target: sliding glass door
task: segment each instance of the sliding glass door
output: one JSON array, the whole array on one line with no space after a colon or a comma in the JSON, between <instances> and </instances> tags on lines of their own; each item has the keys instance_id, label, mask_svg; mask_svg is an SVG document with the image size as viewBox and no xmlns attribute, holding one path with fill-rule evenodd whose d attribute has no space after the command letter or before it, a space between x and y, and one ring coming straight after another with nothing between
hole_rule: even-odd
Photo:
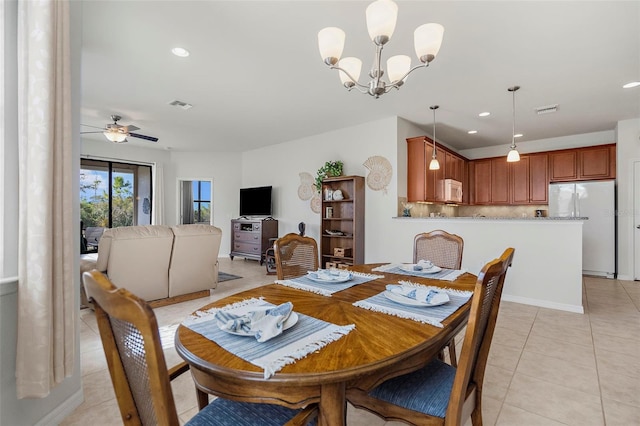
<instances>
[{"instance_id":1,"label":"sliding glass door","mask_svg":"<svg viewBox=\"0 0 640 426\"><path fill-rule=\"evenodd\" d=\"M115 227L151 224L151 166L96 160L81 159L80 184L81 218L83 229L90 227Z\"/></svg>"}]
</instances>

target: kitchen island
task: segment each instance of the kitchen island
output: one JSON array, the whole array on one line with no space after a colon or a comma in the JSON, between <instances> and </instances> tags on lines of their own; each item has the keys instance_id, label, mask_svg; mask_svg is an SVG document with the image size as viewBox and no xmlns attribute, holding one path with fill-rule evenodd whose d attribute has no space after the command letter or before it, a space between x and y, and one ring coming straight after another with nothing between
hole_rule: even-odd
<instances>
[{"instance_id":1,"label":"kitchen island","mask_svg":"<svg viewBox=\"0 0 640 426\"><path fill-rule=\"evenodd\" d=\"M516 248L513 264L507 275L502 296L503 300L580 313L584 312L582 304L582 229L585 218L529 217L525 218L467 217L430 217L426 218L398 217L392 220L390 229L382 233L367 232L367 239L381 239L379 246L380 253L368 253L368 261L379 261L410 262L412 258L413 239L416 234L441 229L460 236L464 239L463 268L476 274L486 262L499 256L508 247Z\"/></svg>"}]
</instances>

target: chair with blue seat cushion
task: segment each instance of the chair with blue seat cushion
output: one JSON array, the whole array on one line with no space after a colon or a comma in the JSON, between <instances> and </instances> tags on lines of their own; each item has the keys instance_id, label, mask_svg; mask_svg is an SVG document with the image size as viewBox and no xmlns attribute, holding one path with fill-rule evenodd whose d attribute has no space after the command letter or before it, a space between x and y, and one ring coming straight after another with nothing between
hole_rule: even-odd
<instances>
[{"instance_id":1,"label":"chair with blue seat cushion","mask_svg":"<svg viewBox=\"0 0 640 426\"><path fill-rule=\"evenodd\" d=\"M436 359L417 371L387 380L372 390L354 388L347 390L347 399L356 407L368 410L387 420L397 420L416 425L462 425L470 414L474 426L482 426L482 387L485 369L498 312L501 295L507 270L512 263L514 248L508 248L501 257L486 264L478 276L471 302L470 313L465 334L460 358L457 368Z\"/></svg>"},{"instance_id":2,"label":"chair with blue seat cushion","mask_svg":"<svg viewBox=\"0 0 640 426\"><path fill-rule=\"evenodd\" d=\"M101 272L95 270L82 274L86 292L94 307L101 338L123 423L127 425L180 425L174 401L170 381L189 370L189 366L184 362L171 369L167 369L155 314L146 302L123 288L118 288ZM318 407L314 405L301 409L293 409L277 405L241 402L217 398L207 405L208 395L196 388L198 403L205 406L186 424L190 425L247 426L278 426L283 425L302 426L314 421Z\"/></svg>"},{"instance_id":3,"label":"chair with blue seat cushion","mask_svg":"<svg viewBox=\"0 0 640 426\"><path fill-rule=\"evenodd\" d=\"M460 270L462 263L462 258L464 243L463 239L459 236L455 234L451 234L443 230L435 230L433 231L417 234L414 238L413 263L417 263L421 260L426 260L430 261L435 265L442 268ZM453 338L448 345L450 364L455 367L457 364L455 341Z\"/></svg>"}]
</instances>

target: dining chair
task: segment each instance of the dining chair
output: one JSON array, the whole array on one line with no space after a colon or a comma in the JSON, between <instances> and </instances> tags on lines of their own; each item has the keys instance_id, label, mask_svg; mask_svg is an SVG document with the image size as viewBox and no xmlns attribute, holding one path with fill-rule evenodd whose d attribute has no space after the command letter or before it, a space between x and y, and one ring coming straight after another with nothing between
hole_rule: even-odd
<instances>
[{"instance_id":1,"label":"dining chair","mask_svg":"<svg viewBox=\"0 0 640 426\"><path fill-rule=\"evenodd\" d=\"M473 425L478 426L482 425L482 388L486 364L494 331L505 277L514 255L514 248L507 248L501 257L486 264L478 276L471 301L470 312L459 362L456 368L436 358L419 370L387 380L370 391L356 388L347 390L347 399L356 407L365 409L387 420L397 420L416 425L463 425L470 413Z\"/></svg>"},{"instance_id":2,"label":"dining chair","mask_svg":"<svg viewBox=\"0 0 640 426\"><path fill-rule=\"evenodd\" d=\"M464 244L463 240L460 236L441 230L435 230L430 232L418 234L414 238L413 262L416 263L420 260L428 260L438 267L457 270L461 270L463 248ZM449 352L450 364L455 367L457 363L455 340L453 338L447 345Z\"/></svg>"},{"instance_id":3,"label":"dining chair","mask_svg":"<svg viewBox=\"0 0 640 426\"><path fill-rule=\"evenodd\" d=\"M116 287L107 277L97 270L83 273L83 280L86 292L95 307L95 313L106 358L124 425L180 425L174 401L170 381L189 370L189 365L183 362L168 370L166 364L158 329L158 325L154 312L146 302L125 289ZM199 406L203 408L186 424L191 426L210 425L289 425L302 426L313 420L317 413L317 406L313 405L297 410L277 405L241 402L218 398L208 404L208 394L196 388Z\"/></svg>"},{"instance_id":4,"label":"dining chair","mask_svg":"<svg viewBox=\"0 0 640 426\"><path fill-rule=\"evenodd\" d=\"M298 277L304 275L309 271L315 271L319 267L317 242L313 238L302 236L294 233L290 233L274 241L274 245L277 279L281 280Z\"/></svg>"},{"instance_id":5,"label":"dining chair","mask_svg":"<svg viewBox=\"0 0 640 426\"><path fill-rule=\"evenodd\" d=\"M419 234L415 236L414 241L413 261L416 263L420 260L429 260L435 265L442 268L459 270L461 269L463 248L464 244L463 240L460 236L441 230L435 230L433 231Z\"/></svg>"}]
</instances>

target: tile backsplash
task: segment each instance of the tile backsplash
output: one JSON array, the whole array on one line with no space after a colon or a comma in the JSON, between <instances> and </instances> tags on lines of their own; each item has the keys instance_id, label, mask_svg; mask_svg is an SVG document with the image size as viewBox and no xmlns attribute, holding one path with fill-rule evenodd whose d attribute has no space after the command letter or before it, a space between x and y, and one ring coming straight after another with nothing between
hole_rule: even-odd
<instances>
[{"instance_id":1,"label":"tile backsplash","mask_svg":"<svg viewBox=\"0 0 640 426\"><path fill-rule=\"evenodd\" d=\"M542 210L546 213L548 209L547 205L506 206L475 206L421 203L407 203L405 197L398 197L398 216L403 216L404 205L411 206L410 213L411 217L430 217L432 212L434 216L457 217L471 217L475 216L496 217L534 217L537 210Z\"/></svg>"}]
</instances>

